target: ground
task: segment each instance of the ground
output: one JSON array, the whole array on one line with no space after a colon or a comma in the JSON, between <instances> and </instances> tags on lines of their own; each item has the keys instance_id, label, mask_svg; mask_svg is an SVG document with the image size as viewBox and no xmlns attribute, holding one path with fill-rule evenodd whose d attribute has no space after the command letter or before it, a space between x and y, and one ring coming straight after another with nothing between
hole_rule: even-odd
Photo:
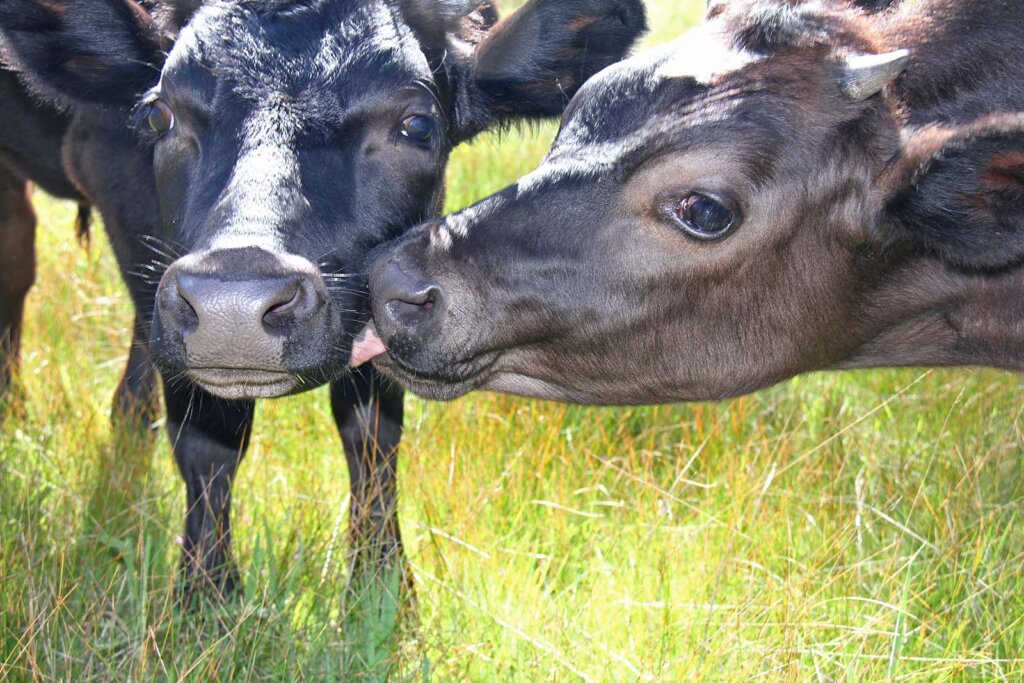
<instances>
[{"instance_id":1,"label":"ground","mask_svg":"<svg viewBox=\"0 0 1024 683\"><path fill-rule=\"evenodd\" d=\"M324 391L260 405L252 447L235 487L236 549L243 570L244 598L237 604L182 617L171 602L185 494L164 439L124 445L108 424L109 403L127 350L130 307L102 238L85 251L73 241L73 207L40 196L40 280L30 298L22 373L24 398L0 432L0 680L343 680L388 669L394 679L432 681L676 681L1020 680L1024 672L1024 556L1021 383L1015 375L988 371L893 371L814 375L729 403L636 409L585 409L481 394L446 405L411 399L401 470L401 520L416 581L416 605L396 647L380 647L375 635L344 630L346 471ZM455 155L449 208L457 208L509 182L534 164L551 138L551 126L481 140ZM699 16L702 2L653 2L654 42L670 37Z\"/></svg>"}]
</instances>

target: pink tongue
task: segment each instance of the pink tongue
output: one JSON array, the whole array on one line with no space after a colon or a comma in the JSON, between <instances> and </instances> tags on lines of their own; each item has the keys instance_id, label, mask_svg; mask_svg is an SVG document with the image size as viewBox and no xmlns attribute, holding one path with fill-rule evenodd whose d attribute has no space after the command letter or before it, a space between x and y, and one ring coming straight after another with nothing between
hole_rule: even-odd
<instances>
[{"instance_id":1,"label":"pink tongue","mask_svg":"<svg viewBox=\"0 0 1024 683\"><path fill-rule=\"evenodd\" d=\"M375 328L371 322L360 334L354 343L351 351L350 368L357 368L386 353L386 349L384 344L377 335Z\"/></svg>"}]
</instances>

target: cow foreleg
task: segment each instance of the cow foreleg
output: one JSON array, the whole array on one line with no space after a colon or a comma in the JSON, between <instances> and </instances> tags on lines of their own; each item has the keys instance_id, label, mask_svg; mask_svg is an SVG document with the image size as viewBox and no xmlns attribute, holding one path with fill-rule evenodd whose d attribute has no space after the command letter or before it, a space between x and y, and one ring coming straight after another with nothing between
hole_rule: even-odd
<instances>
[{"instance_id":1,"label":"cow foreleg","mask_svg":"<svg viewBox=\"0 0 1024 683\"><path fill-rule=\"evenodd\" d=\"M187 505L181 574L178 588L181 601L187 604L200 594L215 598L227 597L237 591L239 576L231 556L230 498L233 479L248 445L254 413L254 401L225 401L218 399L189 383L164 381L168 431L172 442L175 458L187 488Z\"/></svg>"},{"instance_id":2,"label":"cow foreleg","mask_svg":"<svg viewBox=\"0 0 1024 683\"><path fill-rule=\"evenodd\" d=\"M331 384L331 397L333 414L344 445L350 478L351 495L350 516L349 586L362 593L374 584L384 589L391 601L396 600L410 577L403 553L397 513L396 476L398 450L402 434L403 392L396 383L382 379L371 366L365 366L348 377Z\"/></svg>"},{"instance_id":3,"label":"cow foreleg","mask_svg":"<svg viewBox=\"0 0 1024 683\"><path fill-rule=\"evenodd\" d=\"M36 220L30 199L28 184L4 168L0 168L0 403L7 397L18 360L25 298L35 281L35 251L34 247Z\"/></svg>"},{"instance_id":4,"label":"cow foreleg","mask_svg":"<svg viewBox=\"0 0 1024 683\"><path fill-rule=\"evenodd\" d=\"M116 423L122 422L145 429L154 423L158 416L157 375L148 351L148 327L144 318L139 312L140 306L136 304L136 318L131 346L125 370L114 395L112 414L112 420Z\"/></svg>"}]
</instances>

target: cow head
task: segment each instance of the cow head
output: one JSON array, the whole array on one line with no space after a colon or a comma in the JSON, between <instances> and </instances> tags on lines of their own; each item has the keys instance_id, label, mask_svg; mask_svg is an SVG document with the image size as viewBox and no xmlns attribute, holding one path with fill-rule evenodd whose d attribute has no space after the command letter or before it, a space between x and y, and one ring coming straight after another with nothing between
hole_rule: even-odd
<instances>
[{"instance_id":1,"label":"cow head","mask_svg":"<svg viewBox=\"0 0 1024 683\"><path fill-rule=\"evenodd\" d=\"M352 338L367 317L364 266L371 249L438 211L443 195L443 172L451 147L484 129L523 118L556 115L588 76L621 57L645 26L640 0L532 0L501 24L490 4L452 0L265 0L162 4L115 0L9 0L0 9L0 33L12 60L41 94L79 109L134 110L134 127L151 150L164 231L154 241L171 262L159 266L151 345L152 356L170 375L185 376L224 399L278 396L315 385L342 371L348 362Z\"/></svg>"},{"instance_id":2,"label":"cow head","mask_svg":"<svg viewBox=\"0 0 1024 683\"><path fill-rule=\"evenodd\" d=\"M1021 285L1016 265L1024 258L1024 117L1009 112L1024 110L1020 53L1006 53L991 32L1021 34L1020 23L992 3L908 3L884 21L836 2L713 3L708 24L678 42L614 65L591 79L570 103L551 152L537 170L502 192L456 215L418 227L379 258L370 279L377 332L389 352L379 361L408 386L429 397L451 398L475 387L586 403L638 403L713 399L742 394L810 369L881 365L1023 362L1024 353L993 333L996 322L968 323L973 293ZM929 5L941 5L941 22L912 14ZM976 37L952 57L949 45ZM969 5L988 13L961 16Z\"/></svg>"}]
</instances>

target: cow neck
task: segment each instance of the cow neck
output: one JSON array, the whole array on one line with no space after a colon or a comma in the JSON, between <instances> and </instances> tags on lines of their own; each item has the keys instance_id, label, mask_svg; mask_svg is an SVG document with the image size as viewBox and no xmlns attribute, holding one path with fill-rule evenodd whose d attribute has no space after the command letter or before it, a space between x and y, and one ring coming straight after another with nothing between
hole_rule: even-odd
<instances>
[{"instance_id":1,"label":"cow neck","mask_svg":"<svg viewBox=\"0 0 1024 683\"><path fill-rule=\"evenodd\" d=\"M933 258L922 257L910 261L882 280L877 289L865 297L870 302L857 313L857 324L865 341L844 359L834 366L838 369L877 367L938 366L984 366L1024 371L1024 263L996 272L970 272L943 263Z\"/></svg>"}]
</instances>

